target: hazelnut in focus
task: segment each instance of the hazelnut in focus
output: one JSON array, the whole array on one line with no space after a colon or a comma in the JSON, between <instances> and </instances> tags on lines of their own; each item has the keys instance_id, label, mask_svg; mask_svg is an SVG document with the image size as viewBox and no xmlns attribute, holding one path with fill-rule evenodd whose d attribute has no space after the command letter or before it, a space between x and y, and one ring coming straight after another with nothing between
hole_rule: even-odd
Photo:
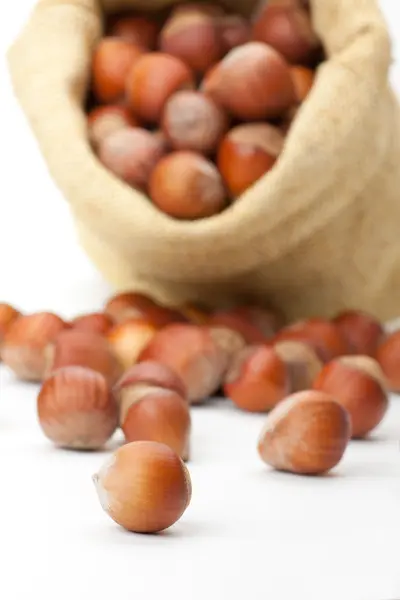
<instances>
[{"instance_id":1,"label":"hazelnut in focus","mask_svg":"<svg viewBox=\"0 0 400 600\"><path fill-rule=\"evenodd\" d=\"M138 533L155 533L167 529L180 519L190 504L192 492L190 475L184 463L177 454L164 444L148 441L139 441L126 444L117 450L93 478L102 508L115 522L127 530Z\"/></svg>"},{"instance_id":2,"label":"hazelnut in focus","mask_svg":"<svg viewBox=\"0 0 400 600\"><path fill-rule=\"evenodd\" d=\"M46 437L59 447L80 450L98 450L113 436L118 424L118 411L116 402L106 380L100 373L80 367L66 367L55 372L44 381L37 400L37 407L40 426Z\"/></svg>"},{"instance_id":3,"label":"hazelnut in focus","mask_svg":"<svg viewBox=\"0 0 400 600\"><path fill-rule=\"evenodd\" d=\"M326 473L335 467L341 460L347 448L351 433L351 421L348 413L335 399L325 393L316 391L304 391L290 396L280 403L268 416L259 438L258 445L258 452L262 461L275 469L301 475L318 475Z\"/></svg>"},{"instance_id":4,"label":"hazelnut in focus","mask_svg":"<svg viewBox=\"0 0 400 600\"><path fill-rule=\"evenodd\" d=\"M184 397L174 390L142 383L136 381L130 382L128 373L118 384L116 391L118 395L120 407L120 424L127 442L145 440L164 443L177 453L185 461L189 460L190 444L191 420L188 402Z\"/></svg>"}]
</instances>

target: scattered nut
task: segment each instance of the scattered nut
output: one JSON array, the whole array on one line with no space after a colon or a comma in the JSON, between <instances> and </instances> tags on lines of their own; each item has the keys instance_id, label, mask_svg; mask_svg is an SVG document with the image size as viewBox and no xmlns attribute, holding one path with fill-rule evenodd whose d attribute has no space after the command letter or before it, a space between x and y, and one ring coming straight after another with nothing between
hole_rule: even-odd
<instances>
[{"instance_id":1,"label":"scattered nut","mask_svg":"<svg viewBox=\"0 0 400 600\"><path fill-rule=\"evenodd\" d=\"M270 410L286 397L290 390L290 383L289 374L285 364L274 350L266 346L251 346L245 348L235 356L226 376L223 388L226 397L230 398L238 408L251 412L265 412Z\"/></svg>"},{"instance_id":2,"label":"scattered nut","mask_svg":"<svg viewBox=\"0 0 400 600\"><path fill-rule=\"evenodd\" d=\"M135 363L142 352L153 338L157 331L156 327L150 322L143 319L132 319L116 325L109 333L107 337L114 353L117 357L124 368L127 369Z\"/></svg>"},{"instance_id":3,"label":"scattered nut","mask_svg":"<svg viewBox=\"0 0 400 600\"><path fill-rule=\"evenodd\" d=\"M190 475L183 461L168 446L150 441L140 441L127 444L118 449L93 478L101 504L105 512L118 524L128 530L139 533L154 533L167 529L179 520L190 504L192 492Z\"/></svg>"},{"instance_id":4,"label":"scattered nut","mask_svg":"<svg viewBox=\"0 0 400 600\"><path fill-rule=\"evenodd\" d=\"M19 379L30 381L41 381L45 375L46 361L45 353L47 345L52 342L58 335L69 327L65 321L53 313L45 312L22 316L12 322L5 335L2 347L2 359L6 366L10 368Z\"/></svg>"},{"instance_id":5,"label":"scattered nut","mask_svg":"<svg viewBox=\"0 0 400 600\"><path fill-rule=\"evenodd\" d=\"M0 303L0 352L3 340L7 331L11 325L17 318L21 316L20 312L9 304L5 303Z\"/></svg>"},{"instance_id":6,"label":"scattered nut","mask_svg":"<svg viewBox=\"0 0 400 600\"><path fill-rule=\"evenodd\" d=\"M114 327L114 323L113 319L109 316L103 313L90 313L92 314L87 314L76 317L71 323L72 328L80 330L87 331L101 335L106 335Z\"/></svg>"},{"instance_id":7,"label":"scattered nut","mask_svg":"<svg viewBox=\"0 0 400 600\"><path fill-rule=\"evenodd\" d=\"M377 427L383 419L389 406L388 394L382 384L384 377L383 373L375 375L380 369L377 363L372 366L358 362L358 357L345 357L344 361L340 358L333 361L324 366L314 383L313 388L327 393L337 400L350 414L353 438L363 438Z\"/></svg>"},{"instance_id":8,"label":"scattered nut","mask_svg":"<svg viewBox=\"0 0 400 600\"><path fill-rule=\"evenodd\" d=\"M118 324L133 319L142 319L151 322L155 327L160 328L174 322L181 322L185 321L185 317L179 311L160 305L152 299L145 295L133 292L126 292L115 295L107 302L104 311Z\"/></svg>"},{"instance_id":9,"label":"scattered nut","mask_svg":"<svg viewBox=\"0 0 400 600\"><path fill-rule=\"evenodd\" d=\"M355 354L367 355L372 357L375 356L376 351L379 344L383 340L385 333L383 326L375 317L364 312L352 310L348 310L341 313L333 319L333 323L337 326L343 336L346 340L351 352Z\"/></svg>"},{"instance_id":10,"label":"scattered nut","mask_svg":"<svg viewBox=\"0 0 400 600\"><path fill-rule=\"evenodd\" d=\"M312 388L314 381L324 366L314 349L309 345L302 342L288 340L276 343L273 347L275 351L285 364L288 370L289 374L291 393L302 391Z\"/></svg>"},{"instance_id":11,"label":"scattered nut","mask_svg":"<svg viewBox=\"0 0 400 600\"><path fill-rule=\"evenodd\" d=\"M262 460L275 469L303 475L316 475L325 473L335 467L341 460L347 447L351 433L351 425L350 418L347 412L341 405L328 395L322 392L312 391L303 391L288 397L275 408L268 416L258 442L258 451Z\"/></svg>"},{"instance_id":12,"label":"scattered nut","mask_svg":"<svg viewBox=\"0 0 400 600\"><path fill-rule=\"evenodd\" d=\"M349 354L349 347L339 328L333 323L327 320L318 318L313 318L306 320L297 322L290 325L281 330L274 339L275 342L289 340L296 341L300 341L309 345L315 350L321 361L325 363L339 356Z\"/></svg>"},{"instance_id":13,"label":"scattered nut","mask_svg":"<svg viewBox=\"0 0 400 600\"><path fill-rule=\"evenodd\" d=\"M226 355L215 343L210 333L206 329L189 324L174 324L166 327L157 333L138 359L142 361L153 360L165 364L178 374L187 388L189 403L196 404L202 402L218 390L222 381L223 374L226 367Z\"/></svg>"},{"instance_id":14,"label":"scattered nut","mask_svg":"<svg viewBox=\"0 0 400 600\"><path fill-rule=\"evenodd\" d=\"M113 352L111 346L103 336L91 332L71 329L73 330L64 331L57 336L53 342L46 347L45 354L45 373L46 377L51 376L58 369L69 366L78 366L88 368L100 373L105 377L110 386L115 384L122 374L122 366Z\"/></svg>"},{"instance_id":15,"label":"scattered nut","mask_svg":"<svg viewBox=\"0 0 400 600\"><path fill-rule=\"evenodd\" d=\"M45 380L38 396L37 405L39 423L46 437L59 447L81 450L98 450L112 437L117 427L118 421L118 412L117 405L105 378L99 373L85 368L73 366L58 370Z\"/></svg>"},{"instance_id":16,"label":"scattered nut","mask_svg":"<svg viewBox=\"0 0 400 600\"><path fill-rule=\"evenodd\" d=\"M400 331L397 331L387 336L378 346L376 353L376 357L380 365L387 380L389 388L392 392L400 392Z\"/></svg>"}]
</instances>

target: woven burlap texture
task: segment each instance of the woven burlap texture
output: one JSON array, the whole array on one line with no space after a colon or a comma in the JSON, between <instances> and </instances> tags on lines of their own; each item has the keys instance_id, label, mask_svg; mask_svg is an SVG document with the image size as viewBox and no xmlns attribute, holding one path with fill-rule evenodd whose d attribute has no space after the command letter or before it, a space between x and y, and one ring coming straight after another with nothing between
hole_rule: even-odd
<instances>
[{"instance_id":1,"label":"woven burlap texture","mask_svg":"<svg viewBox=\"0 0 400 600\"><path fill-rule=\"evenodd\" d=\"M125 8L159 8L168 4L166 0L43 0L38 3L26 25L10 49L8 57L13 88L43 153L50 173L69 202L81 244L91 259L116 290L135 289L150 293L171 305L194 299L216 307L246 296L280 306L292 320L314 314L328 316L345 307L360 307L386 320L400 315L400 131L399 106L387 82L391 58L391 46L386 24L375 0L311 0L314 25L324 43L328 59L319 69L316 83L289 134L285 148L274 169L221 215L194 222L177 221L160 213L143 194L137 193L104 169L94 155L88 143L85 116L82 108L90 76L91 53L102 33L104 13ZM250 11L255 5L247 0L225 0L228 6Z\"/></svg>"}]
</instances>

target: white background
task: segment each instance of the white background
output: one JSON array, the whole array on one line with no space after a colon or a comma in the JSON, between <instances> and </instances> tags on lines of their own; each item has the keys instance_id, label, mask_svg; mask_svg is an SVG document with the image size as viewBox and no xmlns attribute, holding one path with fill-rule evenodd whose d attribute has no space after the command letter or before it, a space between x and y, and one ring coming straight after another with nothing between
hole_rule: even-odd
<instances>
[{"instance_id":1,"label":"white background","mask_svg":"<svg viewBox=\"0 0 400 600\"><path fill-rule=\"evenodd\" d=\"M107 454L81 455L53 450L37 428L35 409L36 386L18 384L4 368L0 370L0 595L3 600L25 600L34 596L43 600L169 599L174 600L242 600L400 600L399 523L400 399L394 398L390 413L371 441L353 443L340 466L328 477L317 479L298 478L269 471L258 459L254 446L264 418L239 414L226 403L194 410L193 458L190 464L194 489L193 502L181 522L164 535L147 537L124 533L100 509L90 478ZM77 245L67 206L49 178L34 141L10 89L3 55L33 6L33 0L6 2L0 28L0 299L19 305L24 311L53 310L66 317L100 307L110 291ZM400 8L395 0L382 1L392 32L400 21ZM393 67L392 82L400 90L400 61ZM400 57L399 46L394 43L394 54Z\"/></svg>"}]
</instances>

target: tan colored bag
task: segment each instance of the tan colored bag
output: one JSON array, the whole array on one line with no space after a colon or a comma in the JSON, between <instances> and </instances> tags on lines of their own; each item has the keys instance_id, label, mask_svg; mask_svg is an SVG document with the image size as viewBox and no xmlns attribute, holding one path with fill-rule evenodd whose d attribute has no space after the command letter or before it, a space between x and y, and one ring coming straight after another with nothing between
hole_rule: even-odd
<instances>
[{"instance_id":1,"label":"tan colored bag","mask_svg":"<svg viewBox=\"0 0 400 600\"><path fill-rule=\"evenodd\" d=\"M314 314L328 316L345 307L358 307L375 313L384 320L400 315L400 110L387 82L392 50L387 30L376 0L311 0L315 28L325 44L329 60L321 66L315 85L287 139L286 147L275 168L223 214L195 222L179 222L160 213L145 196L136 192L107 172L99 163L90 149L82 106L90 70L91 53L102 32L102 12L127 8L157 8L172 3L167 0L40 0L27 25L10 50L9 60L14 90L30 122L54 180L68 199L83 248L115 289L135 289L151 293L164 302L175 304L194 299L216 306L244 295L280 306L291 319ZM249 0L224 0L229 6L250 11L256 3Z\"/></svg>"}]
</instances>

